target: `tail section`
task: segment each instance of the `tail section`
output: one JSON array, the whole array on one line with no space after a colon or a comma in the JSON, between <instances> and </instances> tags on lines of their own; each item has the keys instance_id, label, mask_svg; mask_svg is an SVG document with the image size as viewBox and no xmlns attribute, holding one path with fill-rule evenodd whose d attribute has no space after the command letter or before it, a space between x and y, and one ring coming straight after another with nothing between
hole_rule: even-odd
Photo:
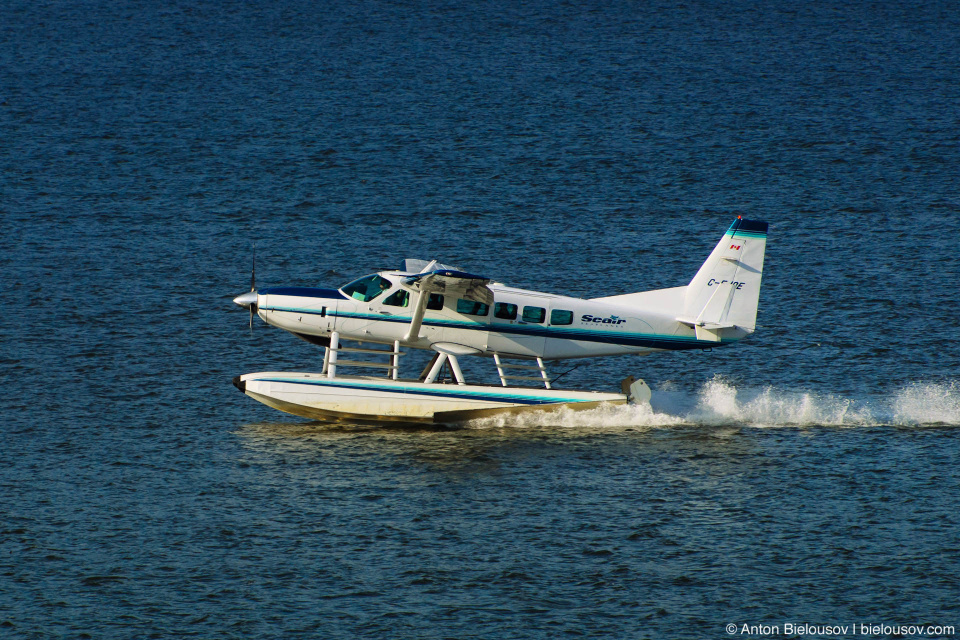
<instances>
[{"instance_id":1,"label":"tail section","mask_svg":"<svg viewBox=\"0 0 960 640\"><path fill-rule=\"evenodd\" d=\"M724 329L737 329L751 334L755 329L768 223L743 219L738 216L685 290L684 313L678 320L695 328L697 339L720 342L720 332Z\"/></svg>"}]
</instances>

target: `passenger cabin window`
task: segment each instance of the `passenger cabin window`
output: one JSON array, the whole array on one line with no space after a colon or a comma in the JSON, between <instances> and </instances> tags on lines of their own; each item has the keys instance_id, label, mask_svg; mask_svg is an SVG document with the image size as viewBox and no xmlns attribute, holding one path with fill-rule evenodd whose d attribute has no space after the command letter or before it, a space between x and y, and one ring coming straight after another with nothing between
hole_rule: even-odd
<instances>
[{"instance_id":1,"label":"passenger cabin window","mask_svg":"<svg viewBox=\"0 0 960 640\"><path fill-rule=\"evenodd\" d=\"M550 323L553 325L570 325L573 321L573 311L555 309L551 310Z\"/></svg>"},{"instance_id":2,"label":"passenger cabin window","mask_svg":"<svg viewBox=\"0 0 960 640\"><path fill-rule=\"evenodd\" d=\"M518 306L514 304L498 302L494 306L494 315L496 318L510 320L515 320L517 317Z\"/></svg>"},{"instance_id":3,"label":"passenger cabin window","mask_svg":"<svg viewBox=\"0 0 960 640\"><path fill-rule=\"evenodd\" d=\"M545 316L545 308L527 306L523 308L522 319L524 322L535 323L543 323Z\"/></svg>"},{"instance_id":4,"label":"passenger cabin window","mask_svg":"<svg viewBox=\"0 0 960 640\"><path fill-rule=\"evenodd\" d=\"M489 310L489 306L479 302L463 299L458 299L457 304L457 312L466 315L487 316Z\"/></svg>"},{"instance_id":5,"label":"passenger cabin window","mask_svg":"<svg viewBox=\"0 0 960 640\"><path fill-rule=\"evenodd\" d=\"M401 307L407 307L409 304L409 292L403 289L399 289L384 300L383 303L385 305Z\"/></svg>"},{"instance_id":6,"label":"passenger cabin window","mask_svg":"<svg viewBox=\"0 0 960 640\"><path fill-rule=\"evenodd\" d=\"M457 302L457 313L461 313L470 316L485 316L490 310L490 306L474 300L465 300L461 297Z\"/></svg>"},{"instance_id":7,"label":"passenger cabin window","mask_svg":"<svg viewBox=\"0 0 960 640\"><path fill-rule=\"evenodd\" d=\"M430 294L427 303L426 308L432 310L442 310L444 306L444 296L440 294Z\"/></svg>"},{"instance_id":8,"label":"passenger cabin window","mask_svg":"<svg viewBox=\"0 0 960 640\"><path fill-rule=\"evenodd\" d=\"M362 302L368 302L374 299L393 286L390 281L375 274L354 281L344 286L342 290L347 296Z\"/></svg>"}]
</instances>

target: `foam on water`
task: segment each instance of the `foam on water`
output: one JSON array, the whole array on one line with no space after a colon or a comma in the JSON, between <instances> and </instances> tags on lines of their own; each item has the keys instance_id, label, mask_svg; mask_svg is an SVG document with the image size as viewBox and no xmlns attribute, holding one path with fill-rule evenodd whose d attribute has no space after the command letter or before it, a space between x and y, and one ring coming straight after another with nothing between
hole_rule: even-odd
<instances>
[{"instance_id":1,"label":"foam on water","mask_svg":"<svg viewBox=\"0 0 960 640\"><path fill-rule=\"evenodd\" d=\"M472 421L469 426L473 428L587 427L598 428L639 427L661 427L678 425L778 427L815 426L849 427L872 426L960 426L960 385L956 383L914 383L898 390L889 396L867 396L856 398L805 390L780 389L774 386L757 387L740 387L718 376L703 385L695 395L666 389L654 391L650 406L623 405L602 407L587 411L538 412L517 416L502 416Z\"/></svg>"},{"instance_id":2,"label":"foam on water","mask_svg":"<svg viewBox=\"0 0 960 640\"><path fill-rule=\"evenodd\" d=\"M952 425L960 425L960 385L954 381L949 383L912 384L900 390L893 400L892 406L894 424L905 425L943 424Z\"/></svg>"},{"instance_id":3,"label":"foam on water","mask_svg":"<svg viewBox=\"0 0 960 640\"><path fill-rule=\"evenodd\" d=\"M631 405L607 405L584 411L576 411L565 408L559 411L551 412L540 411L516 415L504 415L474 420L468 423L467 427L480 429L489 428L524 428L548 426L573 428L578 427L606 428L629 427L657 427L684 424L683 418L654 410L650 405Z\"/></svg>"},{"instance_id":4,"label":"foam on water","mask_svg":"<svg viewBox=\"0 0 960 640\"><path fill-rule=\"evenodd\" d=\"M697 406L687 415L688 421L700 424L727 424L734 423L761 426L821 425L826 426L860 426L876 423L875 410L867 403L857 402L852 399L832 394L823 394L807 391L785 390L770 386L759 389L746 388L742 389L718 377L706 383L699 392Z\"/></svg>"}]
</instances>

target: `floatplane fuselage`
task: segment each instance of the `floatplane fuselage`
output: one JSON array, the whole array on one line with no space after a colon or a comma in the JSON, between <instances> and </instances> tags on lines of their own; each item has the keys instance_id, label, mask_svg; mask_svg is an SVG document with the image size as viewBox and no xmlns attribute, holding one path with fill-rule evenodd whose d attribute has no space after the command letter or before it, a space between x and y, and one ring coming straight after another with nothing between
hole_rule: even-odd
<instances>
[{"instance_id":1,"label":"floatplane fuselage","mask_svg":"<svg viewBox=\"0 0 960 640\"><path fill-rule=\"evenodd\" d=\"M449 394L429 386L418 398L409 385L434 385L444 363L449 364L454 382L461 387L467 386L457 359L468 355L494 358L504 388L511 379L544 380L544 388L535 391L546 400L540 405L588 405L564 400L565 396L550 388L544 361L706 348L729 345L754 332L768 223L737 218L687 286L598 298L584 299L519 289L433 261L405 260L402 267L365 276L336 289L276 287L250 291L234 301L256 312L263 321L326 348L323 370L318 374L249 374L234 381L248 394L281 410L321 419L390 419L388 411L411 402L429 406L428 394ZM335 391L363 386L359 376L337 377L337 369L349 362L337 356L342 352L377 352L341 346L345 340L389 346L388 380L363 377L374 388L369 398L331 405L329 396L320 400L317 411L299 410L288 402L267 402L271 385L261 385L260 394L251 393L251 387L258 378L279 381L283 376L307 376L298 391L331 396ZM401 348L434 350L434 359L417 380L402 381L398 376ZM438 411L427 407L422 413L452 418L459 409L453 404ZM535 375L508 375L511 369L536 369ZM536 361L536 365L506 364L523 360ZM402 408L396 418L409 417L410 411ZM634 399L649 393L635 387ZM625 386L620 402L631 399ZM526 395L536 390L521 388Z\"/></svg>"}]
</instances>

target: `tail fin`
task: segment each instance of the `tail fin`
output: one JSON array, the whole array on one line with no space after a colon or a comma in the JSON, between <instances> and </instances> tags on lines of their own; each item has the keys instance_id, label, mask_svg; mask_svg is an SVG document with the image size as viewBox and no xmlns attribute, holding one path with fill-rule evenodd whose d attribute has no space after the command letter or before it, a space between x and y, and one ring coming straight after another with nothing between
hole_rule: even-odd
<instances>
[{"instance_id":1,"label":"tail fin","mask_svg":"<svg viewBox=\"0 0 960 640\"><path fill-rule=\"evenodd\" d=\"M751 334L755 329L768 223L759 221L745 220L738 216L686 289L683 317L677 319L694 327L699 340L720 341L720 330L736 328Z\"/></svg>"}]
</instances>

